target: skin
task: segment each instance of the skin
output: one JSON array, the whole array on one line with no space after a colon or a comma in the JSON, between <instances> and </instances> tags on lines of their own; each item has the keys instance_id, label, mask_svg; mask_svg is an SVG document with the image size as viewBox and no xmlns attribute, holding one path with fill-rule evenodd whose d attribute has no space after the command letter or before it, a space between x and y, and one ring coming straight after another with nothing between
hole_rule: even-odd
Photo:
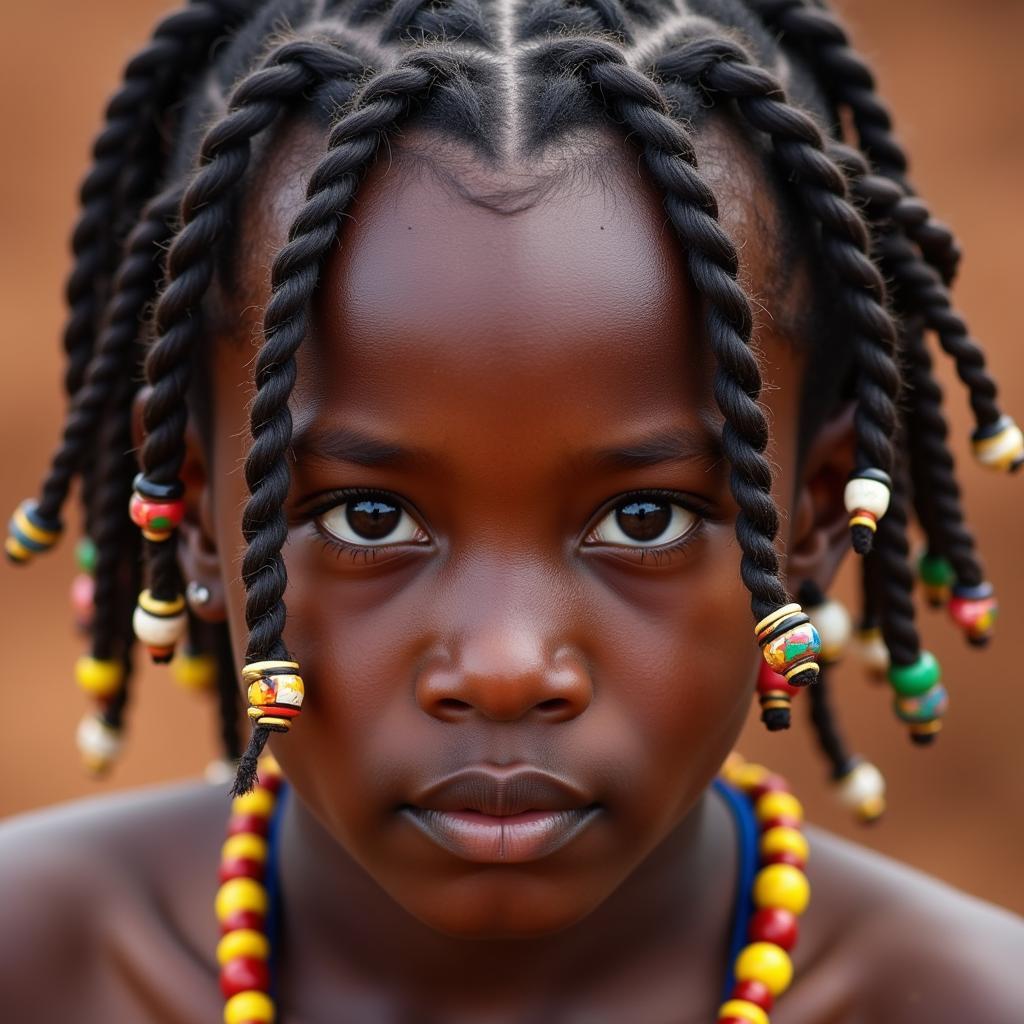
<instances>
[{"instance_id":1,"label":"skin","mask_svg":"<svg viewBox=\"0 0 1024 1024\"><path fill-rule=\"evenodd\" d=\"M289 502L287 645L300 661L308 692L300 724L271 746L294 790L282 823L281 1003L290 1021L698 1023L715 1019L735 874L735 840L727 810L707 787L737 735L751 700L757 665L748 596L740 581L727 469L716 450L717 417L697 304L660 203L628 142L602 135L604 184L554 191L510 217L459 199L404 154L430 142L411 130L370 173L325 272L295 394L295 457ZM4 990L36 1020L219 1020L211 907L226 809L222 791L187 785L48 812L6 827L0 842L0 880L10 897L2 928ZM1019 922L891 863L811 830L813 900L795 957L796 981L772 1015L773 1022L1011 1020L1024 997L1012 966L1024 943ZM811 578L826 586L846 548L840 488L851 461L850 410L839 410L797 460L797 407L806 361L791 329L810 286L801 267L781 276L772 264L775 211L754 158L724 125L702 135L702 166L722 200L724 224L741 247L749 291L772 306L759 329L788 584ZM206 615L229 622L243 664L244 593L238 578L249 367L272 254L282 244L322 134L301 124L289 127L251 185L235 282L221 297L209 367L214 414L208 447L192 432L187 469L191 516L183 532L183 569L212 591ZM590 828L558 852L528 864L470 864L430 844L397 809L427 783L469 765L535 765L570 779L602 807ZM334 550L324 536L323 495L344 486L392 493L405 501L420 527L407 543L369 553ZM609 543L601 525L624 493L670 489L695 508L684 548L652 554ZM339 431L355 431L416 453L375 466L337 457ZM685 451L651 464L595 456L665 435L686 435ZM507 187L510 179L450 154L479 190ZM44 941L64 984L41 988L35 951Z\"/></svg>"}]
</instances>

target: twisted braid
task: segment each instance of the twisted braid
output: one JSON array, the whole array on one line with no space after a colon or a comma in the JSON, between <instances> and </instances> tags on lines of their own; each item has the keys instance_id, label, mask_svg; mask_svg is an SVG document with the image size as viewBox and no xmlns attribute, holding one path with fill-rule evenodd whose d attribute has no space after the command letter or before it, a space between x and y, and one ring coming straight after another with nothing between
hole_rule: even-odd
<instances>
[{"instance_id":1,"label":"twisted braid","mask_svg":"<svg viewBox=\"0 0 1024 1024\"><path fill-rule=\"evenodd\" d=\"M867 63L855 50L843 26L830 11L804 0L748 0L765 22L780 34L783 45L793 45L813 69L822 87L832 101L850 111L860 146L880 174L894 181L908 198L915 195L907 177L909 159L894 135L891 114L878 94L874 75ZM920 248L927 262L933 266L947 285L954 279L961 255L956 239L947 226L933 219L923 200L914 199L914 220L904 224L908 235Z\"/></svg>"},{"instance_id":2,"label":"twisted braid","mask_svg":"<svg viewBox=\"0 0 1024 1024\"><path fill-rule=\"evenodd\" d=\"M102 282L112 271L111 263L116 257L116 242L111 233L118 214L116 203L119 182L130 167L134 144L141 133L158 132L156 113L168 99L167 93L178 91L191 70L206 62L208 48L222 33L245 17L246 3L196 2L160 21L149 44L126 64L122 85L106 106L105 123L93 144L92 165L78 189L82 212L72 234L73 267L64 290L70 313L64 331L64 346L68 361L65 377L65 390L70 397L78 391L88 366L105 298ZM132 219L132 211L124 210L120 219Z\"/></svg>"},{"instance_id":3,"label":"twisted braid","mask_svg":"<svg viewBox=\"0 0 1024 1024\"><path fill-rule=\"evenodd\" d=\"M271 124L287 104L298 99L325 77L347 77L362 71L362 63L324 44L290 41L273 52L262 67L243 80L233 92L225 116L208 130L200 147L200 169L185 191L181 209L183 224L168 253L168 282L157 303L155 320L158 337L146 360L146 375L152 389L144 409L146 437L142 450L142 462L147 480L169 486L176 483L184 455L183 439L187 420L186 396L190 383L192 356L202 332L200 307L212 281L217 250L230 226L230 205L249 163L252 139ZM147 542L152 592L157 599L172 600L180 590L173 544Z\"/></svg>"},{"instance_id":4,"label":"twisted braid","mask_svg":"<svg viewBox=\"0 0 1024 1024\"><path fill-rule=\"evenodd\" d=\"M781 169L795 182L804 205L821 226L822 253L840 286L840 295L854 340L858 363L856 424L857 436L856 469L876 468L891 476L894 460L891 438L896 426L900 378L895 359L897 330L886 308L885 284L870 256L869 233L862 219L848 200L846 178L841 168L828 156L821 132L810 117L789 104L782 86L771 74L753 65L745 51L733 42L717 39L699 39L684 45L655 61L656 72L701 87L706 93L735 100L739 110L750 125L770 137ZM871 549L872 533L864 527L853 528L854 547L861 555Z\"/></svg>"},{"instance_id":5,"label":"twisted braid","mask_svg":"<svg viewBox=\"0 0 1024 1024\"><path fill-rule=\"evenodd\" d=\"M242 564L242 578L246 589L247 663L289 659L283 639L287 575L281 551L289 530L283 508L291 482L286 452L291 444L292 424L289 402L297 372L295 356L308 331L309 306L326 252L336 243L340 222L384 137L437 82L456 77L460 61L446 51L419 51L408 56L392 69L383 71L360 88L349 111L332 127L327 152L311 174L304 203L289 229L288 241L275 258L271 272L272 292L264 317L265 340L258 354L255 371L256 393L251 406L250 420L253 442L245 463L245 475L250 494L243 513L242 531L247 545ZM273 727L256 725L240 762L233 793L245 793L254 786L257 760Z\"/></svg>"},{"instance_id":6,"label":"twisted braid","mask_svg":"<svg viewBox=\"0 0 1024 1024\"><path fill-rule=\"evenodd\" d=\"M771 495L771 468L764 454L768 439L767 421L758 403L761 389L760 369L750 346L752 319L749 302L737 280L739 264L735 247L718 222L717 200L698 172L695 150L687 132L669 113L667 101L651 78L628 66L618 48L602 41L570 40L554 43L547 54L583 76L612 114L641 142L646 165L664 193L667 213L687 253L690 277L708 307L706 325L710 345L717 361L713 395L723 416L722 446L731 466L730 486L739 509L735 529L742 552L741 575L750 592L755 619L760 619L787 601L773 540L778 532L778 513Z\"/></svg>"}]
</instances>

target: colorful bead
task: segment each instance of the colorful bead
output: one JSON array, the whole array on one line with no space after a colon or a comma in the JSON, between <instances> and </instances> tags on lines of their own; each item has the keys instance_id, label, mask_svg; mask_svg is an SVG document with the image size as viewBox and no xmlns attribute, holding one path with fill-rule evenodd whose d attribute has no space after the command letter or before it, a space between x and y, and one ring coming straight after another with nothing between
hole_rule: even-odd
<instances>
[{"instance_id":1,"label":"colorful bead","mask_svg":"<svg viewBox=\"0 0 1024 1024\"><path fill-rule=\"evenodd\" d=\"M221 861L219 872L219 880L223 883L235 878L248 878L258 881L262 878L264 865L262 861L245 858L226 858Z\"/></svg>"},{"instance_id":2,"label":"colorful bead","mask_svg":"<svg viewBox=\"0 0 1024 1024\"><path fill-rule=\"evenodd\" d=\"M869 677L879 683L886 682L891 661L889 650L884 641L880 628L873 626L863 628L858 631L857 642L858 655L868 671Z\"/></svg>"},{"instance_id":3,"label":"colorful bead","mask_svg":"<svg viewBox=\"0 0 1024 1024\"><path fill-rule=\"evenodd\" d=\"M792 979L793 970L789 956L783 949L776 945L764 942L757 942L745 947L737 958L734 972L738 980L753 980L761 983L769 989L773 997L777 997L787 989Z\"/></svg>"},{"instance_id":4,"label":"colorful bead","mask_svg":"<svg viewBox=\"0 0 1024 1024\"><path fill-rule=\"evenodd\" d=\"M249 706L247 714L257 725L277 731L287 731L293 718L298 717L304 697L304 682L298 673L299 665L294 661L270 660L247 664L242 671L243 682L247 687Z\"/></svg>"},{"instance_id":5,"label":"colorful bead","mask_svg":"<svg viewBox=\"0 0 1024 1024\"><path fill-rule=\"evenodd\" d=\"M248 957L266 960L270 953L269 942L266 936L259 931L242 929L229 932L221 937L217 945L216 955L219 964L223 965L233 959L240 957Z\"/></svg>"},{"instance_id":6,"label":"colorful bead","mask_svg":"<svg viewBox=\"0 0 1024 1024\"><path fill-rule=\"evenodd\" d=\"M201 692L209 690L215 686L217 678L217 661L212 655L193 653L179 653L172 661L170 665L175 683L183 689L193 692Z\"/></svg>"},{"instance_id":7,"label":"colorful bead","mask_svg":"<svg viewBox=\"0 0 1024 1024\"><path fill-rule=\"evenodd\" d=\"M238 910L247 910L265 914L267 907L267 893L263 886L253 879L245 878L236 878L223 883L218 890L215 900L215 910L219 920Z\"/></svg>"},{"instance_id":8,"label":"colorful bead","mask_svg":"<svg viewBox=\"0 0 1024 1024\"><path fill-rule=\"evenodd\" d=\"M748 929L748 939L753 942L767 942L772 943L787 951L791 950L796 944L799 933L799 925L797 917L793 912L780 907L766 907L759 910L752 916Z\"/></svg>"},{"instance_id":9,"label":"colorful bead","mask_svg":"<svg viewBox=\"0 0 1024 1024\"><path fill-rule=\"evenodd\" d=\"M993 635L998 611L998 603L994 594L994 589L990 583L984 582L975 587L954 586L948 605L948 611L952 619L964 632L969 642L978 646L984 646Z\"/></svg>"},{"instance_id":10,"label":"colorful bead","mask_svg":"<svg viewBox=\"0 0 1024 1024\"><path fill-rule=\"evenodd\" d=\"M846 608L840 601L829 599L821 604L807 610L809 616L819 635L821 661L830 664L837 662L841 659L849 643L852 632L852 621Z\"/></svg>"},{"instance_id":11,"label":"colorful bead","mask_svg":"<svg viewBox=\"0 0 1024 1024\"><path fill-rule=\"evenodd\" d=\"M8 535L5 542L6 553L12 562L23 564L31 560L35 555L47 551L59 541L63 528L61 521L51 521L43 519L38 512L38 502L29 499L22 502L13 513L8 525Z\"/></svg>"},{"instance_id":12,"label":"colorful bead","mask_svg":"<svg viewBox=\"0 0 1024 1024\"><path fill-rule=\"evenodd\" d=\"M941 729L941 719L948 709L948 695L941 682L922 695L914 697L895 696L894 701L894 711L901 720L909 725L911 739L918 743L929 743Z\"/></svg>"},{"instance_id":13,"label":"colorful bead","mask_svg":"<svg viewBox=\"0 0 1024 1024\"><path fill-rule=\"evenodd\" d=\"M771 991L764 983L750 979L736 982L730 995L730 999L746 1000L759 1006L766 1012L770 1011L774 1002L774 997Z\"/></svg>"},{"instance_id":14,"label":"colorful bead","mask_svg":"<svg viewBox=\"0 0 1024 1024\"><path fill-rule=\"evenodd\" d=\"M873 534L877 529L877 523L885 514L890 504L892 485L891 478L881 470L876 468L868 468L854 473L848 481L844 490L844 505L850 517L849 524L851 528L857 526L865 527Z\"/></svg>"},{"instance_id":15,"label":"colorful bead","mask_svg":"<svg viewBox=\"0 0 1024 1024\"><path fill-rule=\"evenodd\" d=\"M143 474L137 474L133 484L134 491L129 503L129 515L133 523L140 527L146 539L153 542L163 542L171 537L184 518L186 509L182 496L183 488L179 480L170 485L154 484L146 479Z\"/></svg>"},{"instance_id":16,"label":"colorful bead","mask_svg":"<svg viewBox=\"0 0 1024 1024\"><path fill-rule=\"evenodd\" d=\"M820 639L812 623L799 604L793 603L776 610L757 624L755 633L765 661L771 669L784 676L788 682L794 685L805 685L813 680L820 670L817 658L820 647Z\"/></svg>"},{"instance_id":17,"label":"colorful bead","mask_svg":"<svg viewBox=\"0 0 1024 1024\"><path fill-rule=\"evenodd\" d=\"M240 993L233 996L226 1002L224 1012L224 1024L273 1024L275 1017L274 1003L266 993L254 990Z\"/></svg>"},{"instance_id":18,"label":"colorful bead","mask_svg":"<svg viewBox=\"0 0 1024 1024\"><path fill-rule=\"evenodd\" d=\"M110 659L99 659L86 654L76 660L74 672L77 684L85 692L97 699L107 699L113 696L121 686L124 675L124 667L121 661Z\"/></svg>"},{"instance_id":19,"label":"colorful bead","mask_svg":"<svg viewBox=\"0 0 1024 1024\"><path fill-rule=\"evenodd\" d=\"M78 569L86 574L93 575L96 569L98 554L94 541L89 536L82 536L76 544L75 553L75 559Z\"/></svg>"},{"instance_id":20,"label":"colorful bead","mask_svg":"<svg viewBox=\"0 0 1024 1024\"><path fill-rule=\"evenodd\" d=\"M946 603L955 580L955 574L951 564L945 557L932 554L925 551L918 560L918 574L927 600L930 605L937 608Z\"/></svg>"},{"instance_id":21,"label":"colorful bead","mask_svg":"<svg viewBox=\"0 0 1024 1024\"><path fill-rule=\"evenodd\" d=\"M788 792L769 792L760 797L755 804L755 812L758 819L762 824L770 820L780 818L790 819L799 822L803 821L803 808L798 799Z\"/></svg>"},{"instance_id":22,"label":"colorful bead","mask_svg":"<svg viewBox=\"0 0 1024 1024\"><path fill-rule=\"evenodd\" d=\"M761 721L771 731L777 731L788 728L790 724L790 711L792 697L799 692L798 688L788 683L785 677L774 671L763 659L759 669L757 685L758 697L761 709Z\"/></svg>"},{"instance_id":23,"label":"colorful bead","mask_svg":"<svg viewBox=\"0 0 1024 1024\"><path fill-rule=\"evenodd\" d=\"M786 864L771 864L761 869L755 877L753 896L755 904L758 908L779 907L789 911L798 916L806 909L810 895L809 885L803 872L796 867Z\"/></svg>"},{"instance_id":24,"label":"colorful bead","mask_svg":"<svg viewBox=\"0 0 1024 1024\"><path fill-rule=\"evenodd\" d=\"M220 923L220 927L223 934L238 930L254 930L259 931L263 929L265 922L265 915L252 911L235 911L226 916ZM262 872L262 864L260 868Z\"/></svg>"},{"instance_id":25,"label":"colorful bead","mask_svg":"<svg viewBox=\"0 0 1024 1024\"><path fill-rule=\"evenodd\" d=\"M940 680L941 674L940 666L934 656L929 651L921 651L917 661L909 665L894 665L890 667L888 675L890 684L898 695L905 697L918 696L928 691Z\"/></svg>"},{"instance_id":26,"label":"colorful bead","mask_svg":"<svg viewBox=\"0 0 1024 1024\"><path fill-rule=\"evenodd\" d=\"M1024 464L1024 434L1010 417L1003 415L995 423L976 429L971 438L973 452L978 462L989 468L1014 472Z\"/></svg>"},{"instance_id":27,"label":"colorful bead","mask_svg":"<svg viewBox=\"0 0 1024 1024\"><path fill-rule=\"evenodd\" d=\"M755 1004L745 1000L738 1000L730 999L719 1008L719 1023L731 1017L753 1024L769 1024L769 1019L765 1011Z\"/></svg>"},{"instance_id":28,"label":"colorful bead","mask_svg":"<svg viewBox=\"0 0 1024 1024\"><path fill-rule=\"evenodd\" d=\"M252 990L265 991L269 989L269 970L266 960L249 957L239 957L228 961L222 968L219 977L221 990L226 999L239 993Z\"/></svg>"},{"instance_id":29,"label":"colorful bead","mask_svg":"<svg viewBox=\"0 0 1024 1024\"><path fill-rule=\"evenodd\" d=\"M184 635L187 628L186 600L179 594L167 601L154 597L147 588L140 593L132 621L135 637L146 646L155 662L170 661L177 643Z\"/></svg>"},{"instance_id":30,"label":"colorful bead","mask_svg":"<svg viewBox=\"0 0 1024 1024\"><path fill-rule=\"evenodd\" d=\"M76 628L83 633L89 633L95 614L95 581L93 576L83 572L75 575L72 581L69 594L73 617Z\"/></svg>"},{"instance_id":31,"label":"colorful bead","mask_svg":"<svg viewBox=\"0 0 1024 1024\"><path fill-rule=\"evenodd\" d=\"M852 809L861 821L870 822L877 820L884 812L886 807L885 794L885 780L878 768L866 761L860 761L837 781L840 797L845 805Z\"/></svg>"},{"instance_id":32,"label":"colorful bead","mask_svg":"<svg viewBox=\"0 0 1024 1024\"><path fill-rule=\"evenodd\" d=\"M763 831L760 841L760 850L763 857L768 857L782 853L792 854L803 863L807 861L809 854L809 846L806 839L800 831L794 828L776 826Z\"/></svg>"},{"instance_id":33,"label":"colorful bead","mask_svg":"<svg viewBox=\"0 0 1024 1024\"><path fill-rule=\"evenodd\" d=\"M76 743L84 764L91 773L98 776L104 774L116 760L120 753L122 745L121 731L110 726L99 714L88 714L80 721L76 731Z\"/></svg>"}]
</instances>

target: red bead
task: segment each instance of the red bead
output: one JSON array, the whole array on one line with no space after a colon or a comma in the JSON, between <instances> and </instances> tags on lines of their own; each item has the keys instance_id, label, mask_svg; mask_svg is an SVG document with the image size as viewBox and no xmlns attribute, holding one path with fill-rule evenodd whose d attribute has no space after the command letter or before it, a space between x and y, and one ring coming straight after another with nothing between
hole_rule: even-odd
<instances>
[{"instance_id":1,"label":"red bead","mask_svg":"<svg viewBox=\"0 0 1024 1024\"><path fill-rule=\"evenodd\" d=\"M784 676L774 671L766 662L762 661L757 682L757 691L762 694L772 692L782 692L792 696L798 693L800 688L791 685Z\"/></svg>"},{"instance_id":2,"label":"red bead","mask_svg":"<svg viewBox=\"0 0 1024 1024\"><path fill-rule=\"evenodd\" d=\"M750 1024L749 1020L732 1016L722 1017L717 1018L716 1024Z\"/></svg>"},{"instance_id":3,"label":"red bead","mask_svg":"<svg viewBox=\"0 0 1024 1024\"><path fill-rule=\"evenodd\" d=\"M220 985L223 995L227 999L240 992L250 990L269 991L269 971L266 961L247 957L239 957L228 961L220 970Z\"/></svg>"},{"instance_id":4,"label":"red bead","mask_svg":"<svg viewBox=\"0 0 1024 1024\"><path fill-rule=\"evenodd\" d=\"M262 931L264 924L264 916L256 911L239 910L229 914L221 924L221 930L222 934L237 930L247 930Z\"/></svg>"},{"instance_id":5,"label":"red bead","mask_svg":"<svg viewBox=\"0 0 1024 1024\"><path fill-rule=\"evenodd\" d=\"M805 859L792 852L783 851L776 853L770 854L761 858L761 865L766 866L772 864L787 864L803 870L806 865Z\"/></svg>"},{"instance_id":6,"label":"red bead","mask_svg":"<svg viewBox=\"0 0 1024 1024\"><path fill-rule=\"evenodd\" d=\"M747 935L752 942L762 941L775 944L787 951L792 950L798 939L799 928L796 916L788 910L768 907L757 911L751 919Z\"/></svg>"},{"instance_id":7,"label":"red bead","mask_svg":"<svg viewBox=\"0 0 1024 1024\"><path fill-rule=\"evenodd\" d=\"M764 983L754 980L744 980L736 983L729 998L745 1000L759 1006L766 1012L770 1011L774 1001L771 991Z\"/></svg>"},{"instance_id":8,"label":"red bead","mask_svg":"<svg viewBox=\"0 0 1024 1024\"><path fill-rule=\"evenodd\" d=\"M772 792L790 792L789 784L780 776L773 774L769 774L751 789L751 798L755 801L767 793Z\"/></svg>"},{"instance_id":9,"label":"red bead","mask_svg":"<svg viewBox=\"0 0 1024 1024\"><path fill-rule=\"evenodd\" d=\"M764 820L760 823L761 833L775 827L786 827L801 830L803 826L803 822L799 819L784 815L781 815Z\"/></svg>"},{"instance_id":10,"label":"red bead","mask_svg":"<svg viewBox=\"0 0 1024 1024\"><path fill-rule=\"evenodd\" d=\"M265 837L268 831L269 819L265 816L253 814L238 814L230 816L228 824L227 831L228 836L243 833L251 833Z\"/></svg>"},{"instance_id":11,"label":"red bead","mask_svg":"<svg viewBox=\"0 0 1024 1024\"><path fill-rule=\"evenodd\" d=\"M219 879L222 884L230 879L244 877L262 881L264 871L264 864L245 858L231 858L222 860L219 871Z\"/></svg>"},{"instance_id":12,"label":"red bead","mask_svg":"<svg viewBox=\"0 0 1024 1024\"><path fill-rule=\"evenodd\" d=\"M281 775L276 772L268 772L260 771L258 774L258 782L259 786L266 789L272 793L276 794L279 790L281 782ZM276 714L280 709L275 709Z\"/></svg>"}]
</instances>

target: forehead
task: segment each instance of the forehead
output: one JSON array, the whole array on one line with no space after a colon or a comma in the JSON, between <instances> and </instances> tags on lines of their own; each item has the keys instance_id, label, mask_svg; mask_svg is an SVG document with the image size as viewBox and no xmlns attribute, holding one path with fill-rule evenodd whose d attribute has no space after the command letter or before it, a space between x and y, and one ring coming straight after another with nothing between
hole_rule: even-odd
<instances>
[{"instance_id":1,"label":"forehead","mask_svg":"<svg viewBox=\"0 0 1024 1024\"><path fill-rule=\"evenodd\" d=\"M527 201L495 205L467 200L466 189L479 196L516 194L537 181L536 167L488 171L472 158L430 148L433 142L413 130L393 141L369 171L344 218L338 244L324 265L315 305L312 335L300 354L300 375L295 397L299 421L320 415L326 402L364 409L372 392L373 419L385 422L418 403L424 419L436 414L437 385L448 390L450 416L463 412L481 426L498 411L494 400L500 391L525 417L549 416L552 402L639 411L658 398L701 411L710 404L709 363L701 338L701 309L687 284L685 260L664 211L662 194L643 171L638 152L620 133L610 129L588 142L584 159L561 169ZM252 183L243 220L238 300L251 322L268 297L268 266L301 202L307 176L324 146L323 130L300 122L283 132ZM748 284L755 297L778 291L774 263L775 212L756 157L722 125L702 133L700 162L721 200L723 222L741 249ZM431 154L466 185L458 191L422 157Z\"/></svg>"}]
</instances>

